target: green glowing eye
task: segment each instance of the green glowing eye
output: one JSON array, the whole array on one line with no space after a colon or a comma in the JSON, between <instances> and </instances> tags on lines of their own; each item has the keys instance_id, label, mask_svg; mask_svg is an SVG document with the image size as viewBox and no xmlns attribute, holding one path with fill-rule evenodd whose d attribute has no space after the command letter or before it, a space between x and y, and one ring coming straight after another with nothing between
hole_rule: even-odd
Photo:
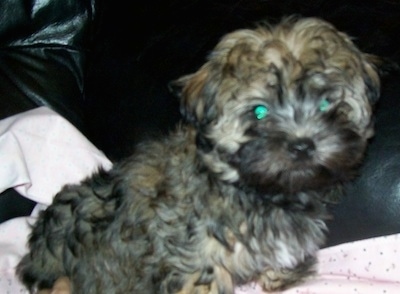
<instances>
[{"instance_id":1,"label":"green glowing eye","mask_svg":"<svg viewBox=\"0 0 400 294\"><path fill-rule=\"evenodd\" d=\"M268 115L269 111L268 107L267 107L263 105L259 105L254 108L254 114L257 119L260 120L264 118Z\"/></svg>"},{"instance_id":2,"label":"green glowing eye","mask_svg":"<svg viewBox=\"0 0 400 294\"><path fill-rule=\"evenodd\" d=\"M323 99L323 101L322 99L319 106L319 110L322 112L326 112L330 106L331 104L327 99Z\"/></svg>"}]
</instances>

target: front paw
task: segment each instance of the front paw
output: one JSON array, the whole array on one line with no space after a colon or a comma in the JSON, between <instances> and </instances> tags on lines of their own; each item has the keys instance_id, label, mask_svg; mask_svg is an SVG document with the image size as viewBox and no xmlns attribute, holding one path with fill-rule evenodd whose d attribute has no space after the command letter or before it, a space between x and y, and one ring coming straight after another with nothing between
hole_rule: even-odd
<instances>
[{"instance_id":1,"label":"front paw","mask_svg":"<svg viewBox=\"0 0 400 294\"><path fill-rule=\"evenodd\" d=\"M267 269L264 273L259 276L258 282L263 289L268 292L272 292L284 290L288 288L292 287L303 282L308 278L315 274L315 268L314 270L315 260L312 258L308 259L308 260L292 269L285 268L281 269Z\"/></svg>"},{"instance_id":2,"label":"front paw","mask_svg":"<svg viewBox=\"0 0 400 294\"><path fill-rule=\"evenodd\" d=\"M219 294L218 286L215 280L212 280L206 283L199 283L200 273L196 273L191 275L185 275L179 278L176 274L175 279L169 279L168 281L164 281L164 285L162 293L185 294Z\"/></svg>"},{"instance_id":3,"label":"front paw","mask_svg":"<svg viewBox=\"0 0 400 294\"><path fill-rule=\"evenodd\" d=\"M62 277L58 279L57 279L52 289L43 289L39 291L38 290L38 294L71 294L70 281L67 277Z\"/></svg>"},{"instance_id":4,"label":"front paw","mask_svg":"<svg viewBox=\"0 0 400 294\"><path fill-rule=\"evenodd\" d=\"M268 292L272 292L284 289L288 287L286 286L288 283L287 281L289 277L290 280L290 274L285 270L275 270L269 269L263 273L259 278L258 282L264 290Z\"/></svg>"}]
</instances>

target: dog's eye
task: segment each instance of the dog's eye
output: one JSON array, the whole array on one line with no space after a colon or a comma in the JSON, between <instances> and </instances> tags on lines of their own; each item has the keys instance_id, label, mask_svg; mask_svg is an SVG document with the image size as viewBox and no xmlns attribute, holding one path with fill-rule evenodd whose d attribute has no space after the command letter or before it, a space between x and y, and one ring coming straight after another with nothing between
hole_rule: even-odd
<instances>
[{"instance_id":1,"label":"dog's eye","mask_svg":"<svg viewBox=\"0 0 400 294\"><path fill-rule=\"evenodd\" d=\"M258 120L264 119L269 113L269 108L267 106L263 105L259 105L255 107L254 106L253 112L255 116Z\"/></svg>"},{"instance_id":2,"label":"dog's eye","mask_svg":"<svg viewBox=\"0 0 400 294\"><path fill-rule=\"evenodd\" d=\"M326 99L322 99L320 102L319 106L319 110L322 112L326 112L329 108L331 104L331 103L328 99L324 98Z\"/></svg>"}]
</instances>

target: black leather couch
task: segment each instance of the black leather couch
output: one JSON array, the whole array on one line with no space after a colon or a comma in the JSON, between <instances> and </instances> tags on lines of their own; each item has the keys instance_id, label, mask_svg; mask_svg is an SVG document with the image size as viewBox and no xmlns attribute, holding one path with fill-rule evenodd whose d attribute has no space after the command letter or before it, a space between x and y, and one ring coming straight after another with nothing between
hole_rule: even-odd
<instances>
[{"instance_id":1,"label":"black leather couch","mask_svg":"<svg viewBox=\"0 0 400 294\"><path fill-rule=\"evenodd\" d=\"M291 14L323 17L340 29L355 37L355 41L362 50L400 62L400 2L396 0L376 0L348 1L310 0L306 1L288 0L270 1L254 0L149 0L145 1L105 0L1 0L0 5L0 119L44 104L53 108L72 122L100 149L113 160L118 160L129 154L134 144L146 137L159 136L171 129L180 118L177 99L168 91L168 82L184 74L192 72L203 63L205 56L223 34L237 28L252 26L254 22L265 18L274 21ZM370 237L400 233L400 76L396 71L389 73L383 80L382 95L376 111L376 135L372 141L359 178L346 187L346 197L332 209L334 217L329 223L330 230L328 246ZM34 203L25 199L10 189L0 194L0 221L29 213Z\"/></svg>"}]
</instances>

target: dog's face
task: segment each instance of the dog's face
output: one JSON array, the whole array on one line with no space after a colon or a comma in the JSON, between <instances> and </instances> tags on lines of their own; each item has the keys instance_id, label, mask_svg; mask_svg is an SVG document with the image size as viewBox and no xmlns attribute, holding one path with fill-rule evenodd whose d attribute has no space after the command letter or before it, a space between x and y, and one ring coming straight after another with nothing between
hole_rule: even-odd
<instances>
[{"instance_id":1,"label":"dog's face","mask_svg":"<svg viewBox=\"0 0 400 294\"><path fill-rule=\"evenodd\" d=\"M379 79L369 55L361 53L346 35L335 30L330 24L318 19L309 18L297 20L286 20L274 27L261 27L254 30L239 30L225 36L210 55L208 62L195 73L184 77L176 82L182 86L182 111L187 120L195 126L198 132L197 143L203 159L207 166L222 179L233 183L238 182L262 191L287 192L324 188L352 177L363 156L367 141L373 135L372 108L379 96Z\"/></svg>"}]
</instances>

